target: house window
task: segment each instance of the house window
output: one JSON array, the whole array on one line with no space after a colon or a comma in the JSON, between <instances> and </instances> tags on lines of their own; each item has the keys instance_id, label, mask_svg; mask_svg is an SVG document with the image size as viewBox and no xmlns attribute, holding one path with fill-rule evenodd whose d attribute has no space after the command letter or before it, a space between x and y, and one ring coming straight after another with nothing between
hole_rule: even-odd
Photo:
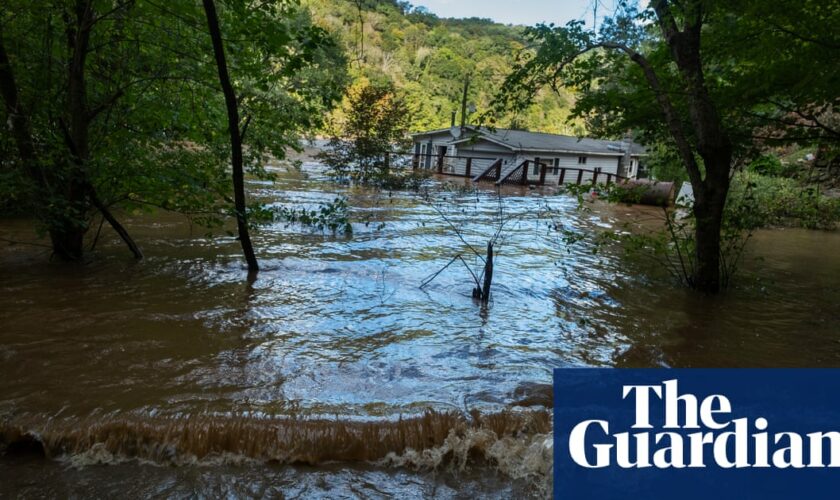
<instances>
[{"instance_id":1,"label":"house window","mask_svg":"<svg viewBox=\"0 0 840 500\"><path fill-rule=\"evenodd\" d=\"M559 175L560 158L554 158L553 163L553 174L555 175Z\"/></svg>"},{"instance_id":2,"label":"house window","mask_svg":"<svg viewBox=\"0 0 840 500\"><path fill-rule=\"evenodd\" d=\"M579 156L578 159L578 164L581 165L585 165L587 162L587 157L583 156Z\"/></svg>"},{"instance_id":3,"label":"house window","mask_svg":"<svg viewBox=\"0 0 840 500\"><path fill-rule=\"evenodd\" d=\"M534 160L533 164L532 173L535 175L539 174L540 168L540 164L538 160Z\"/></svg>"}]
</instances>

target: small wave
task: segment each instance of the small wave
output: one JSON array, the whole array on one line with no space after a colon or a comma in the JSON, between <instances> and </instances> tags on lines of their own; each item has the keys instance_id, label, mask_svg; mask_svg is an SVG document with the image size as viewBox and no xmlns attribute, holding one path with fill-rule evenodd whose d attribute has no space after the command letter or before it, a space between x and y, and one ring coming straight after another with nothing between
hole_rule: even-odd
<instances>
[{"instance_id":1,"label":"small wave","mask_svg":"<svg viewBox=\"0 0 840 500\"><path fill-rule=\"evenodd\" d=\"M506 411L484 414L475 411L468 413L429 411L420 415L393 419L364 420L321 419L288 417L195 415L174 417L154 417L134 415L95 416L80 418L47 419L37 415L19 415L5 419L0 425L0 450L35 449L46 457L78 467L96 464L115 464L130 461L160 465L184 466L257 463L299 464L314 465L336 462L365 462L387 467L403 467L424 470L447 468L462 470L472 464L491 465L512 478L532 481L544 488L550 478L551 460L551 414L547 411Z\"/></svg>"},{"instance_id":2,"label":"small wave","mask_svg":"<svg viewBox=\"0 0 840 500\"><path fill-rule=\"evenodd\" d=\"M490 464L500 472L513 479L525 480L537 489L540 497L545 497L552 491L553 437L552 432L540 433L520 433L508 436L500 436L486 427L472 427L459 432L452 430L442 445L422 450L409 449L400 454L392 452L378 462L379 466L412 468L419 470L436 470L440 468L454 468L462 472L472 461L481 460Z\"/></svg>"}]
</instances>

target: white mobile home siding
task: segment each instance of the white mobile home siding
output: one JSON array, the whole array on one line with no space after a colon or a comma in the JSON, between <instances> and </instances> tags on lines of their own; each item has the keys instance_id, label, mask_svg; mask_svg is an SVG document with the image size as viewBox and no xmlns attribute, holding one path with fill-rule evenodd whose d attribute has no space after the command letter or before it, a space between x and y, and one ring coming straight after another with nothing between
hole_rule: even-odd
<instances>
[{"instance_id":1,"label":"white mobile home siding","mask_svg":"<svg viewBox=\"0 0 840 500\"><path fill-rule=\"evenodd\" d=\"M581 176L581 183L591 182L593 177L592 171L600 169L598 180L600 182L606 181L606 174L617 175L619 156L574 154L545 152L541 154L532 153L517 156L514 161L517 165L526 159L532 161L539 157L540 162L548 165L545 180L545 185L558 185L562 169L567 168L564 179L564 183L577 183L580 168L585 170ZM528 181L538 182L539 178L539 171L535 173L533 163L530 163L528 171ZM578 157L586 157L586 164L580 164Z\"/></svg>"},{"instance_id":2,"label":"white mobile home siding","mask_svg":"<svg viewBox=\"0 0 840 500\"><path fill-rule=\"evenodd\" d=\"M464 157L472 157L470 176L474 177L484 171L498 159L508 162L513 159L513 155L509 148L494 143L489 141L479 140L478 141L461 143L456 145L455 156ZM465 175L466 171L466 158L456 158L450 160L447 165L445 172L461 175Z\"/></svg>"},{"instance_id":3,"label":"white mobile home siding","mask_svg":"<svg viewBox=\"0 0 840 500\"><path fill-rule=\"evenodd\" d=\"M614 180L620 169L619 164L624 158L623 154L572 152L532 151L518 151L509 146L479 136L473 141L465 141L452 144L456 140L448 129L415 137L415 152L422 155L419 165L423 168L437 170L439 147L447 147L443 168L443 173L466 175L466 157L474 158L471 162L470 176L474 177L484 171L497 159L502 159L502 170L506 173L526 160L533 161L537 158L548 166L544 184L557 185L559 181L564 168L563 183L591 182L593 178L593 171L598 170L598 182L606 182L608 173ZM529 183L538 183L540 174L531 162L527 175ZM639 157L634 155L627 171L634 178L638 168ZM581 157L587 158L585 163L578 162Z\"/></svg>"}]
</instances>

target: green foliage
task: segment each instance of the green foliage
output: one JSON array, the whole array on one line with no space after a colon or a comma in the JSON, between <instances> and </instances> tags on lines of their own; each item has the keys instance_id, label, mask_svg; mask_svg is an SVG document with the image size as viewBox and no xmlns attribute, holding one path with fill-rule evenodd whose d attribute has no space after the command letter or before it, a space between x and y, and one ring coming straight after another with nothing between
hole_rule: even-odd
<instances>
[{"instance_id":1,"label":"green foliage","mask_svg":"<svg viewBox=\"0 0 840 500\"><path fill-rule=\"evenodd\" d=\"M464 77L472 78L467 100L476 105L477 113L470 117L474 124L491 107L492 101L514 59L516 53L526 46L522 27L501 25L486 19L441 19L422 8L413 8L404 2L388 0L361 0L361 17L355 0L306 0L320 24L339 34L348 53L352 55L351 67L357 81L392 82L404 98L411 111L410 131L421 131L449 127L452 112L460 110ZM497 117L497 126L509 127L513 122L527 129L558 133L573 133L576 126L565 124L574 91L564 89L560 95L550 92L540 93L529 108Z\"/></svg>"},{"instance_id":2,"label":"green foliage","mask_svg":"<svg viewBox=\"0 0 840 500\"><path fill-rule=\"evenodd\" d=\"M372 184L389 177L394 157L393 152L403 150L407 145L408 137L407 132L410 119L409 112L404 102L390 85L361 83L350 89L347 96L341 117L334 126L335 130L325 150L317 156L331 168L333 176L340 180L348 180L364 184Z\"/></svg>"},{"instance_id":3,"label":"green foliage","mask_svg":"<svg viewBox=\"0 0 840 500\"><path fill-rule=\"evenodd\" d=\"M187 214L199 223L215 226L231 214L229 163L230 157L225 109L201 2L115 2L103 0L82 1L92 12L91 20L82 19L75 1L8 1L0 15L0 31L37 147L37 174L3 176L1 191L20 193L15 200L51 231L85 231L96 211L86 190L72 187L89 183L106 206L120 205L128 209L159 207ZM322 125L324 116L340 97L347 80L343 50L325 30L313 23L308 11L293 0L269 2L217 1L230 72L237 90L244 134L246 172L261 178L271 179L263 167L269 154L282 160L288 147L297 147L298 136ZM67 69L76 54L83 61L82 110L71 110L71 104L79 101L69 89ZM28 171L15 152L11 157L3 155L3 162L20 174ZM89 29L89 43L73 46L73 38L63 35ZM79 161L73 158L66 137L68 131L83 154ZM5 136L0 143L4 153L11 149ZM5 124L8 117L4 108L0 116Z\"/></svg>"},{"instance_id":4,"label":"green foliage","mask_svg":"<svg viewBox=\"0 0 840 500\"><path fill-rule=\"evenodd\" d=\"M817 186L803 185L793 178L775 177L749 172L740 172L734 176L731 191L734 199L749 191L755 200L750 217L757 219L760 226L799 226L810 229L835 229L840 221L840 198L832 198L821 194Z\"/></svg>"},{"instance_id":5,"label":"green foliage","mask_svg":"<svg viewBox=\"0 0 840 500\"><path fill-rule=\"evenodd\" d=\"M272 210L272 219L301 225L312 228L318 231L328 231L334 234L341 233L350 236L352 232L352 226L350 222L347 201L346 197L337 197L332 202L322 205L316 209L281 207Z\"/></svg>"},{"instance_id":6,"label":"green foliage","mask_svg":"<svg viewBox=\"0 0 840 500\"><path fill-rule=\"evenodd\" d=\"M648 155L645 159L644 163L647 173L650 178L662 181L683 182L688 181L688 177L682 161L674 148L662 142L657 142L648 146L647 151Z\"/></svg>"},{"instance_id":7,"label":"green foliage","mask_svg":"<svg viewBox=\"0 0 840 500\"><path fill-rule=\"evenodd\" d=\"M678 180L680 176L671 150L679 152L679 163L693 184L696 202L685 220L670 220L666 235L676 248L684 283L712 294L729 282L732 267L740 255L740 237L747 229L739 227L757 206L741 214L738 203L727 197L733 166L751 162L766 145L796 142L837 142L840 134L834 110L840 85L840 65L836 64L840 39L833 26L840 21L840 3L780 1L770 4L756 0L722 1L687 0L682 2L663 0L646 4L620 1L614 14L602 22L599 32L586 29L582 21L572 21L564 26L542 25L527 29L526 36L536 51L524 51L505 81L494 108L497 113L528 108L542 89L572 87L580 91L571 115L585 121L596 136L617 137L632 129L639 141L653 146L652 170L658 178ZM755 198L751 193L741 198L752 203ZM682 234L688 228L697 232L689 237Z\"/></svg>"},{"instance_id":8,"label":"green foliage","mask_svg":"<svg viewBox=\"0 0 840 500\"><path fill-rule=\"evenodd\" d=\"M691 207L679 204L673 207L662 207L661 226L651 230L649 224L640 224L635 221L624 223L619 229L599 231L593 236L566 229L559 222L552 225L560 232L564 242L568 246L585 239L592 241L593 254L599 252L604 245L619 243L628 255L652 260L685 286L692 287L697 265L695 254L696 243L695 234L695 218ZM746 244L755 230L765 225L764 215L759 209L759 201L754 192L754 184L745 184L741 190L732 190L725 208L721 228L721 286L725 288L729 286L738 269ZM593 186L565 186L564 191L577 197L579 210L589 211L588 201L600 200L615 203L634 203L634 197L640 196L640 188L630 189L619 184Z\"/></svg>"},{"instance_id":9,"label":"green foliage","mask_svg":"<svg viewBox=\"0 0 840 500\"><path fill-rule=\"evenodd\" d=\"M378 188L389 191L420 191L428 186L431 176L430 171L424 169L412 170L403 168L390 170L386 175L380 177L374 184Z\"/></svg>"},{"instance_id":10,"label":"green foliage","mask_svg":"<svg viewBox=\"0 0 840 500\"><path fill-rule=\"evenodd\" d=\"M769 145L797 143L837 142L840 132L834 109L840 85L840 65L836 65L840 36L833 26L840 22L840 3L786 0L770 4L757 0L720 1L692 1L679 8L679 2L668 2L679 28L688 23L689 12L699 5L703 20L701 39L704 82L728 136L732 139L736 163L748 163ZM631 129L640 141L667 154L675 148L659 103L642 68L630 56L633 52L646 60L675 109L690 144L696 150L698 132L691 125L687 87L660 32L660 25L651 7L639 10L633 2L621 2L614 16L604 20L598 33L587 30L579 20L560 27L541 25L527 29L525 35L537 52L524 52L508 76L497 101L497 112L529 107L534 97L545 88L575 88L579 93L570 116L584 120L594 136L619 137ZM661 179L678 180L675 164L669 157L658 157ZM702 170L704 160L698 157Z\"/></svg>"},{"instance_id":11,"label":"green foliage","mask_svg":"<svg viewBox=\"0 0 840 500\"><path fill-rule=\"evenodd\" d=\"M753 160L748 166L749 171L760 175L773 176L781 176L784 170L783 166L778 156L771 154L764 154Z\"/></svg>"},{"instance_id":12,"label":"green foliage","mask_svg":"<svg viewBox=\"0 0 840 500\"><path fill-rule=\"evenodd\" d=\"M811 229L835 229L840 221L840 199L823 196L815 186L804 186L794 179L761 175L748 171L741 171L734 176L723 216L721 228L721 284L724 288L730 286L739 266L747 243L757 229L782 226L798 226ZM566 229L559 223L553 224L554 229L560 232L565 244L572 245L586 238L593 242L593 252L598 252L604 245L619 242L628 254L653 260L682 283L690 287L697 264L695 257L695 219L690 207L679 203L674 207L663 209L661 216L662 226L658 230L633 222L626 223L619 230L600 231L594 236ZM634 197L640 194L619 184L603 185L566 185L561 191L577 198L579 210L590 211L589 202L599 200L615 203L634 203Z\"/></svg>"}]
</instances>

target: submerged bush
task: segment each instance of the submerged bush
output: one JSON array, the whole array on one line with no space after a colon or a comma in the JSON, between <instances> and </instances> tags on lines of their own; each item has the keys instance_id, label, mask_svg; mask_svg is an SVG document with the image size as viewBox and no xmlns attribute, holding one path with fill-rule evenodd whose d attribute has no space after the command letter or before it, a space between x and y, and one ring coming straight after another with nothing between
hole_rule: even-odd
<instances>
[{"instance_id":1,"label":"submerged bush","mask_svg":"<svg viewBox=\"0 0 840 500\"><path fill-rule=\"evenodd\" d=\"M347 199L343 197L336 197L332 202L320 205L317 209L296 208L280 207L275 210L275 218L281 220L291 223L295 223L321 231L328 231L334 233L342 233L348 235L352 234L352 226L349 220Z\"/></svg>"},{"instance_id":2,"label":"submerged bush","mask_svg":"<svg viewBox=\"0 0 840 500\"><path fill-rule=\"evenodd\" d=\"M349 90L337 122L332 124L333 130L326 149L316 156L330 168L332 176L341 182L351 181L356 183L377 185L384 181L399 182L399 175L392 180L395 156L394 152L403 149L407 144L407 134L410 121L410 114L406 104L390 83L374 85L362 82Z\"/></svg>"},{"instance_id":3,"label":"submerged bush","mask_svg":"<svg viewBox=\"0 0 840 500\"><path fill-rule=\"evenodd\" d=\"M751 215L760 219L760 226L796 226L811 229L835 229L840 221L840 199L826 196L821 193L818 186L810 185L803 185L795 179L762 175L748 171L737 173L733 178L730 199L740 197L748 189L752 190L752 195L755 199L754 208L758 213Z\"/></svg>"},{"instance_id":4,"label":"submerged bush","mask_svg":"<svg viewBox=\"0 0 840 500\"><path fill-rule=\"evenodd\" d=\"M352 226L349 215L349 209L346 197L339 196L330 202L320 204L317 208L309 209L302 207L288 207L284 206L272 207L260 205L249 209L249 221L255 225L282 222L290 224L297 224L318 231L323 231L335 234L341 233L347 235L352 235Z\"/></svg>"},{"instance_id":5,"label":"submerged bush","mask_svg":"<svg viewBox=\"0 0 840 500\"><path fill-rule=\"evenodd\" d=\"M835 229L840 221L840 199L824 196L816 185L804 185L797 179L758 174L755 168L749 168L733 176L721 226L721 283L724 288L730 285L740 265L745 247L755 230L768 227L789 226L828 230ZM593 251L597 252L602 245L619 241L628 253L651 258L684 284L690 286L696 263L695 219L690 204L682 205L679 199L676 206L662 208L662 228L651 231L639 231L637 224L627 223L620 230L602 231L589 238L594 244ZM565 185L560 191L577 197L579 209L588 210L587 201L602 200L615 203L631 203L638 199L639 192L617 184L609 185ZM585 238L580 232L562 229L562 224L554 222L553 227L561 233L565 244L573 244ZM769 162L764 164L770 170L773 164Z\"/></svg>"}]
</instances>

